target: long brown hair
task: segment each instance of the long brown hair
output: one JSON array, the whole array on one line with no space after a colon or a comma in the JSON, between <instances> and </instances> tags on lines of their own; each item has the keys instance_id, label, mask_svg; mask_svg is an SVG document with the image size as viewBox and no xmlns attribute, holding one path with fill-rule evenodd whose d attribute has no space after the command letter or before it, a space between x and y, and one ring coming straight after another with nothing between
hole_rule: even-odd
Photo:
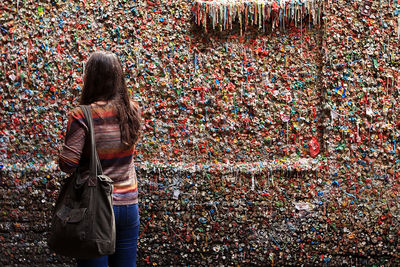
<instances>
[{"instance_id":1,"label":"long brown hair","mask_svg":"<svg viewBox=\"0 0 400 267\"><path fill-rule=\"evenodd\" d=\"M113 104L117 111L117 116L119 120L121 135L121 140L124 145L129 146L133 146L138 140L140 134L141 126L139 110L138 106L131 103L121 64L117 56L110 52L94 52L88 60L85 67L84 82L83 88L80 100L80 105L88 105L97 101L112 101Z\"/></svg>"}]
</instances>

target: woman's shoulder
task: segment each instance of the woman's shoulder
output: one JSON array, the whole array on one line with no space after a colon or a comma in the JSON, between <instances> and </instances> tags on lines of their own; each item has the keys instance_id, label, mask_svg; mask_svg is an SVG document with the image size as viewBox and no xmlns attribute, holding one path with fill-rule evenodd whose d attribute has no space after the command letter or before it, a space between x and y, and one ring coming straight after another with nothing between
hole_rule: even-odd
<instances>
[{"instance_id":1,"label":"woman's shoulder","mask_svg":"<svg viewBox=\"0 0 400 267\"><path fill-rule=\"evenodd\" d=\"M70 128L72 124L73 125L80 125L84 128L87 129L87 126L84 117L85 117L82 108L79 106L77 106L69 111L68 114L68 123Z\"/></svg>"},{"instance_id":2,"label":"woman's shoulder","mask_svg":"<svg viewBox=\"0 0 400 267\"><path fill-rule=\"evenodd\" d=\"M78 106L69 111L69 117L71 117L75 119L80 119L84 117L84 116L81 106Z\"/></svg>"}]
</instances>

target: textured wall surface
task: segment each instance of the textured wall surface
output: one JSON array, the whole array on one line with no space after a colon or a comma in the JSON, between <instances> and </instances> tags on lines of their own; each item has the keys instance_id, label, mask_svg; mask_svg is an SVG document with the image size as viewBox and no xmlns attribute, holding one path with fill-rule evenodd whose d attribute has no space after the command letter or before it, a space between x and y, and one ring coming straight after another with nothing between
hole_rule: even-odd
<instances>
[{"instance_id":1,"label":"textured wall surface","mask_svg":"<svg viewBox=\"0 0 400 267\"><path fill-rule=\"evenodd\" d=\"M71 260L54 255L46 246L51 211L63 176L56 168L57 154L63 141L67 112L75 106L81 90L84 63L92 51L102 49L117 52L125 70L129 90L143 109L144 135L137 148L141 224L138 257L138 265L329 265L376 265L395 266L400 264L399 179L397 144L399 140L399 22L400 6L398 1L324 1L323 17L319 23L308 18L295 23L290 20L273 27L275 18L267 18L264 28L255 22L255 8L248 9L249 26L232 23L232 29L224 30L222 26L205 31L203 25L198 25L191 1L38 1L5 1L0 4L1 59L0 66L0 265L72 265Z\"/></svg>"}]
</instances>

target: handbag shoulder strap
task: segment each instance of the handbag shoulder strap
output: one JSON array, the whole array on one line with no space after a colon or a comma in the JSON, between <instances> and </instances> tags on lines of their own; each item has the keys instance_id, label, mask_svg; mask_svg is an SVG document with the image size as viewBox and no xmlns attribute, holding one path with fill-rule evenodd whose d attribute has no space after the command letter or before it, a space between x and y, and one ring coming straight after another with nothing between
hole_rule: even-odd
<instances>
[{"instance_id":1,"label":"handbag shoulder strap","mask_svg":"<svg viewBox=\"0 0 400 267\"><path fill-rule=\"evenodd\" d=\"M89 132L90 142L90 155L89 176L89 186L96 186L97 182L97 176L103 174L102 168L100 162L97 151L96 147L93 122L90 106L86 105L81 105L82 110L86 120Z\"/></svg>"}]
</instances>

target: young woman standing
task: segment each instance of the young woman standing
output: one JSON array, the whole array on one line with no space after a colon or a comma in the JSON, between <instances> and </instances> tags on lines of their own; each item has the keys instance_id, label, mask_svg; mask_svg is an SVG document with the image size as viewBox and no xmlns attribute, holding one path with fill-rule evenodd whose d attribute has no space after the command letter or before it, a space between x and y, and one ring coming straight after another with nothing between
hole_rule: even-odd
<instances>
[{"instance_id":1,"label":"young woman standing","mask_svg":"<svg viewBox=\"0 0 400 267\"><path fill-rule=\"evenodd\" d=\"M96 146L104 174L110 177L114 183L113 201L116 225L116 250L113 255L87 260L78 260L78 267L94 266L98 267L105 266L119 266L123 267L136 266L137 243L139 228L138 195L137 181L134 163L134 156L135 145L141 133L141 118L139 106L129 99L129 95L126 85L121 64L116 55L108 52L95 52L90 57L85 67L84 84L80 100L80 105L90 105L93 118ZM70 174L78 167L84 169L89 165L89 147L85 141L88 136L88 130L81 107L77 107L69 113L65 143L59 157L59 165L61 170Z\"/></svg>"}]
</instances>

